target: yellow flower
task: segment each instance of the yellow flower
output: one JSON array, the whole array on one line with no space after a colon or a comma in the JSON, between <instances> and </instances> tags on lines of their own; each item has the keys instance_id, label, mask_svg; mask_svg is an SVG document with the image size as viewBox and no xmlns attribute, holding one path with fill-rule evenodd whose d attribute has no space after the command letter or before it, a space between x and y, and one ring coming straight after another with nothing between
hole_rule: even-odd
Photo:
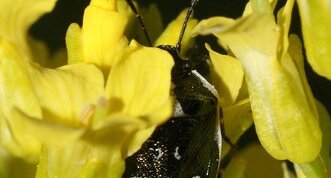
<instances>
[{"instance_id":1,"label":"yellow flower","mask_svg":"<svg viewBox=\"0 0 331 178\"><path fill-rule=\"evenodd\" d=\"M55 4L56 0L27 0L29 1L21 0L2 0L0 3L1 10L0 15L0 38L6 41L14 44L18 51L24 59L31 59L32 54L29 47L28 40L29 37L27 33L30 26L42 15L52 10Z\"/></svg>"},{"instance_id":2,"label":"yellow flower","mask_svg":"<svg viewBox=\"0 0 331 178\"><path fill-rule=\"evenodd\" d=\"M223 55L218 53L214 51L207 45L206 45L209 55L211 59L211 75L212 81L219 94L219 102L222 107L223 115L224 130L226 135L230 140L233 145L238 141L240 137L253 123L251 111L250 104L248 97L246 85L244 82L244 72L241 64L239 60L231 56L227 55ZM214 18L214 19L208 22L212 23L218 18Z\"/></svg>"},{"instance_id":3,"label":"yellow flower","mask_svg":"<svg viewBox=\"0 0 331 178\"><path fill-rule=\"evenodd\" d=\"M53 8L55 1L36 1L32 2L28 1L4 1L6 0L0 2L0 4L3 9L0 13L0 25L1 29L0 36L0 83L1 91L0 95L1 101L0 122L1 127L0 131L1 143L8 151L17 156L22 156L31 161L35 160L40 148L40 143L29 135L18 132L15 133L20 136L15 140L12 132L10 132L16 128L10 128L8 124L8 119L11 118L11 110L14 106L19 108L24 111L29 111L32 116L41 116L41 110L35 94L29 81L30 79L26 74L28 70L25 66L32 60L32 55L28 46L27 40L28 38L27 31L30 25L39 17Z\"/></svg>"},{"instance_id":4,"label":"yellow flower","mask_svg":"<svg viewBox=\"0 0 331 178\"><path fill-rule=\"evenodd\" d=\"M44 149L41 156L41 161L38 168L37 177L47 177L47 175L62 177L80 177L88 175L96 177L120 177L124 169L124 159L131 154L138 150L143 142L150 136L156 126L160 124L170 117L172 110L172 100L170 96L170 89L171 79L170 74L173 63L171 56L165 51L155 48L144 47L133 41L124 52L118 63L113 66L108 78L106 86L105 97L96 105L85 108L86 114L78 118L85 126L78 128L69 125L65 126L65 130L77 130L71 134L74 138L78 133L82 132L76 140L68 140L70 135L69 131L63 138L61 142L53 140L58 144L62 144L66 141L64 145L55 147L53 141L49 138L58 138L59 132L65 132L61 130L56 131L57 127L55 122L50 125L42 122L44 128L48 128L50 134L55 134L44 139L42 135L37 136L50 146ZM33 126L31 118L27 125ZM150 56L153 60L145 57ZM155 78L161 79L163 80L155 80ZM94 114L89 114L95 110ZM76 165L80 162L80 166Z\"/></svg>"},{"instance_id":5,"label":"yellow flower","mask_svg":"<svg viewBox=\"0 0 331 178\"><path fill-rule=\"evenodd\" d=\"M127 24L129 18L128 14L121 13L117 11L117 1L113 0L112 1L100 0L92 0L89 6L85 10L82 29L76 24L71 24L67 31L66 42L68 50L68 62L69 64L81 62L94 64L103 71L104 75L107 76L111 67L116 61L116 57L123 49L127 47L128 41L124 34Z\"/></svg>"},{"instance_id":6,"label":"yellow flower","mask_svg":"<svg viewBox=\"0 0 331 178\"><path fill-rule=\"evenodd\" d=\"M241 62L245 72L253 115L254 122L259 139L264 148L276 159L288 159L296 163L306 163L315 159L320 152L322 135L319 126L318 115L314 99L308 86L303 71L302 66L295 58L288 47L289 42L287 36L293 0L288 0L286 6L279 12L278 21L276 25L273 15L273 9L267 1L251 0L252 13L245 16L237 20L233 23L229 23L229 21L221 20L211 23L207 20L201 22L193 31L196 34L214 34L225 48L230 50Z\"/></svg>"},{"instance_id":7,"label":"yellow flower","mask_svg":"<svg viewBox=\"0 0 331 178\"><path fill-rule=\"evenodd\" d=\"M171 79L171 71L173 64L173 59L167 52L158 48L145 47L133 41L129 44L123 33L126 28L127 15L117 12L116 1L92 0L84 15L84 24L81 31L77 25L71 25L68 30L67 37L68 58L69 64L55 69L44 68L33 62L28 48L24 49L25 38L22 43L11 38L8 34L3 33L0 37L0 128L1 146L13 155L21 157L32 162L36 162L42 145L37 177L87 177L91 176L102 177L120 177L124 168L124 159L136 151L149 135L153 132L154 128L169 118L172 112L172 99L170 95Z\"/></svg>"},{"instance_id":8,"label":"yellow flower","mask_svg":"<svg viewBox=\"0 0 331 178\"><path fill-rule=\"evenodd\" d=\"M329 43L331 40L330 27L331 29L331 5L330 1L324 0L296 0L299 8L301 22L302 26L302 30L307 57L309 63L312 67L318 74L327 78L331 80L331 44Z\"/></svg>"},{"instance_id":9,"label":"yellow flower","mask_svg":"<svg viewBox=\"0 0 331 178\"><path fill-rule=\"evenodd\" d=\"M50 121L54 121L77 125L82 124L73 118L78 118L80 110L88 103L93 102L103 94L103 87L104 83L102 73L95 66L87 64L79 64L62 67L54 70L50 69L42 68L32 62L23 60L17 51L9 44L2 40L1 47L1 71L0 76L1 80L1 107L2 111L1 126L1 134L3 146L10 147L9 151L13 152L16 156L33 157L38 155L40 148L40 143L28 133L26 133L20 129L21 125L20 123L13 124L13 110L17 109L28 114L29 116L39 118L43 117Z\"/></svg>"}]
</instances>

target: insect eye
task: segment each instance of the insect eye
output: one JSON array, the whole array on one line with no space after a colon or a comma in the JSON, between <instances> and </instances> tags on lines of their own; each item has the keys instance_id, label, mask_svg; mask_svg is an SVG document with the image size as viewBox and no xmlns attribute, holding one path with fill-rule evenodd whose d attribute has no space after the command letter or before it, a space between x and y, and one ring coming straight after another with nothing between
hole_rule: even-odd
<instances>
[{"instance_id":1,"label":"insect eye","mask_svg":"<svg viewBox=\"0 0 331 178\"><path fill-rule=\"evenodd\" d=\"M184 62L183 60L182 71L183 71L187 73L193 70L194 70L195 66L195 64L190 60L185 60Z\"/></svg>"},{"instance_id":2,"label":"insect eye","mask_svg":"<svg viewBox=\"0 0 331 178\"><path fill-rule=\"evenodd\" d=\"M193 69L194 71L195 66L193 62L194 61L188 60L179 60L177 61L176 61L175 65L172 70L172 77L173 81L178 80L180 80L184 78L189 75L192 71Z\"/></svg>"}]
</instances>

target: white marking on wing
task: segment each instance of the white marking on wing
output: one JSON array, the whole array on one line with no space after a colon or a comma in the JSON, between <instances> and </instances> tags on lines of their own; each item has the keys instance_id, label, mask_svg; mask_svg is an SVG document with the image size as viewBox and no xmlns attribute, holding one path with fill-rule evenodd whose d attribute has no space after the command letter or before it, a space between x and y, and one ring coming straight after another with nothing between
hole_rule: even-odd
<instances>
[{"instance_id":1,"label":"white marking on wing","mask_svg":"<svg viewBox=\"0 0 331 178\"><path fill-rule=\"evenodd\" d=\"M215 89L213 85L212 85L200 74L195 70L192 70L192 73L199 78L205 88L207 88L215 97L219 98L217 90Z\"/></svg>"}]
</instances>

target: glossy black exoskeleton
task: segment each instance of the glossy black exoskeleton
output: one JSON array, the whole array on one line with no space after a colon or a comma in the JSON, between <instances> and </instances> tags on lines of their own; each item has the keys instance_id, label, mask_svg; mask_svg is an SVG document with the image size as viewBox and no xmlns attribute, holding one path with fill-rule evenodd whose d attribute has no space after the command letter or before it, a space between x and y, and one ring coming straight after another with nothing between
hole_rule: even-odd
<instances>
[{"instance_id":1,"label":"glossy black exoskeleton","mask_svg":"<svg viewBox=\"0 0 331 178\"><path fill-rule=\"evenodd\" d=\"M218 175L220 161L221 147L221 139L218 97L215 89L203 76L198 73L194 64L191 60L184 60L179 56L180 40L179 45L175 46L167 45L157 46L159 48L169 52L173 57L175 64L172 70L173 94L175 98L174 111L173 117L163 124L155 129L152 135L143 144L140 150L126 159L125 171L122 177L129 178L129 177L154 178L216 178Z\"/></svg>"}]
</instances>

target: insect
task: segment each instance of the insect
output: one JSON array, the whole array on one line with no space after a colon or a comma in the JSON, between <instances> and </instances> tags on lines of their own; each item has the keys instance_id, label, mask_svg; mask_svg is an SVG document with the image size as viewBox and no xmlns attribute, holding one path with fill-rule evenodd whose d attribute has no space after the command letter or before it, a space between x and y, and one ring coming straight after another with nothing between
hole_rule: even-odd
<instances>
[{"instance_id":1,"label":"insect","mask_svg":"<svg viewBox=\"0 0 331 178\"><path fill-rule=\"evenodd\" d=\"M162 45L157 47L170 53L175 61L175 64L172 70L172 81L174 85L173 93L176 101L173 115L167 122L156 128L154 132L136 153L126 159L125 171L122 177L148 177L152 178L156 177L169 178L213 178L217 177L220 163L221 147L221 138L219 113L218 98L217 92L214 88L195 68L194 62L189 59L184 61L179 55L181 42L187 23L198 0L192 0L176 46L168 45ZM126 0L136 14L139 14L130 0ZM140 15L136 15L140 20L146 35L147 41L150 41L141 19Z\"/></svg>"}]
</instances>

